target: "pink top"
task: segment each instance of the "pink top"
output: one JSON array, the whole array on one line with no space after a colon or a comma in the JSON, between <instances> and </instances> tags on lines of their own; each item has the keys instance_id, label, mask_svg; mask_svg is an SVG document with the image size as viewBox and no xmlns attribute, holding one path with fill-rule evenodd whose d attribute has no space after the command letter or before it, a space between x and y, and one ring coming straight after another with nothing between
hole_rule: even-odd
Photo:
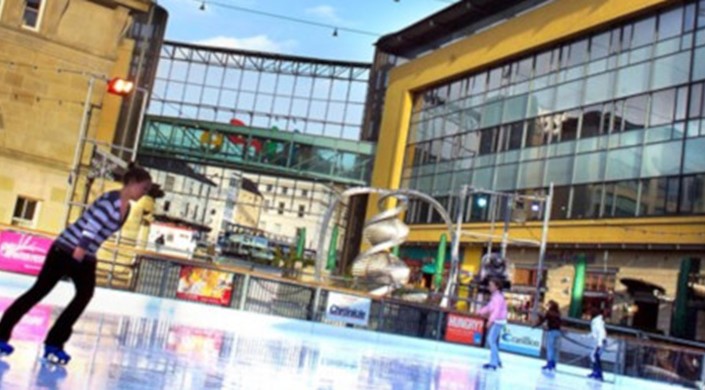
<instances>
[{"instance_id":1,"label":"pink top","mask_svg":"<svg viewBox=\"0 0 705 390\"><path fill-rule=\"evenodd\" d=\"M489 315L488 320L489 324L492 324L498 321L506 321L507 317L507 305L504 297L501 292L497 291L492 294L492 295L489 303L478 311L478 314L485 316L485 315Z\"/></svg>"}]
</instances>

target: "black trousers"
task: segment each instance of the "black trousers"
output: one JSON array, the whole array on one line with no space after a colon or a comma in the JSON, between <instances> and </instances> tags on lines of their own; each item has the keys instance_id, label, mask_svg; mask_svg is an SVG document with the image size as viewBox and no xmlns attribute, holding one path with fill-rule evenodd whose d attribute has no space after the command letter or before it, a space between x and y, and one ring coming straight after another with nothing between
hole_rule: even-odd
<instances>
[{"instance_id":1,"label":"black trousers","mask_svg":"<svg viewBox=\"0 0 705 390\"><path fill-rule=\"evenodd\" d=\"M81 262L76 261L68 251L54 244L50 249L42 268L34 284L26 293L21 296L5 311L0 322L0 340L7 342L10 338L13 328L27 312L47 295L56 285L62 277L67 276L71 278L76 288L76 293L74 297L58 318L45 339L45 344L58 347L63 349L64 343L70 338L73 326L80 316L92 298L95 288L96 262L94 258L87 257Z\"/></svg>"}]
</instances>

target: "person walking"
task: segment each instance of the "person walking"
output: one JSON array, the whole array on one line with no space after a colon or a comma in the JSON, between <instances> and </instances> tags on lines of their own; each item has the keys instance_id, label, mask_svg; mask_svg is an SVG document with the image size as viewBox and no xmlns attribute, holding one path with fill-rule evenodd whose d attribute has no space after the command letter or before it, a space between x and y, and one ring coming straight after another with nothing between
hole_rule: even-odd
<instances>
[{"instance_id":1,"label":"person walking","mask_svg":"<svg viewBox=\"0 0 705 390\"><path fill-rule=\"evenodd\" d=\"M483 369L488 369L495 370L502 367L501 361L499 355L499 340L503 329L507 321L507 304L502 292L503 282L497 278L490 278L488 285L491 296L489 303L478 311L478 314L488 317L488 328L489 330L487 338L490 349L490 363L483 365Z\"/></svg>"},{"instance_id":2,"label":"person walking","mask_svg":"<svg viewBox=\"0 0 705 390\"><path fill-rule=\"evenodd\" d=\"M556 364L558 344L561 336L561 328L562 324L561 315L558 303L552 300L548 301L548 307L545 313L539 315L538 321L534 326L534 328L541 326L545 322L547 323L546 338L547 364L541 368L543 371L554 371L556 368Z\"/></svg>"},{"instance_id":3,"label":"person walking","mask_svg":"<svg viewBox=\"0 0 705 390\"><path fill-rule=\"evenodd\" d=\"M77 293L58 318L46 337L45 342L44 359L51 363L66 364L71 358L64 350L64 345L71 336L73 326L89 303L94 293L96 273L96 252L106 239L121 228L129 214L130 202L138 200L150 190L152 183L151 175L142 168L131 163L123 177L123 186L121 190L107 192L99 197L81 216L76 222L66 228L53 243L47 254L43 265L33 286L9 306L0 320L0 355L10 355L14 350L9 341L13 329L25 314L51 291L63 276L71 277Z\"/></svg>"},{"instance_id":4,"label":"person walking","mask_svg":"<svg viewBox=\"0 0 705 390\"><path fill-rule=\"evenodd\" d=\"M595 343L594 349L591 354L592 368L592 372L588 377L596 380L603 381L603 376L601 362L601 355L606 346L606 331L602 311L598 308L593 308L592 312L591 329L591 335Z\"/></svg>"}]
</instances>

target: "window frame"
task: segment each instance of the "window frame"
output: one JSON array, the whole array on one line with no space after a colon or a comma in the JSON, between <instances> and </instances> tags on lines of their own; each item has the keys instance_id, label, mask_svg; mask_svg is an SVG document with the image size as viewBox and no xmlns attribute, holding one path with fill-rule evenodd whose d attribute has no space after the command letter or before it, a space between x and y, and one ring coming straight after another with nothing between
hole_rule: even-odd
<instances>
[{"instance_id":1,"label":"window frame","mask_svg":"<svg viewBox=\"0 0 705 390\"><path fill-rule=\"evenodd\" d=\"M22 28L32 31L39 32L41 28L43 17L44 11L46 7L46 0L36 0L40 2L38 11L37 12L37 18L35 26L31 26L25 23L24 14L26 11L27 5L27 0L24 0L24 4L22 12ZM1 2L5 0L0 0Z\"/></svg>"},{"instance_id":2,"label":"window frame","mask_svg":"<svg viewBox=\"0 0 705 390\"><path fill-rule=\"evenodd\" d=\"M32 228L36 227L38 216L40 212L41 208L41 200L39 199L23 195L17 195L12 213L11 221L11 225ZM34 209L32 215L30 219L25 218L24 214L25 214L27 210L27 206L29 202L34 202ZM21 212L22 216L16 216L15 214L18 204L21 199L24 203Z\"/></svg>"}]
</instances>

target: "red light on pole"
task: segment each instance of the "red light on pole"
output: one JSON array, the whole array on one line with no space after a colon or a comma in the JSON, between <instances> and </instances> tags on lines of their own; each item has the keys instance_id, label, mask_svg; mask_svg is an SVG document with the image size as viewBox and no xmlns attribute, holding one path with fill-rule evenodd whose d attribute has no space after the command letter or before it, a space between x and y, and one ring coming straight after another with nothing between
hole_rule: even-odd
<instances>
[{"instance_id":1,"label":"red light on pole","mask_svg":"<svg viewBox=\"0 0 705 390\"><path fill-rule=\"evenodd\" d=\"M131 93L134 88L134 83L128 80L116 77L112 79L108 82L108 93L121 96L125 96Z\"/></svg>"}]
</instances>

